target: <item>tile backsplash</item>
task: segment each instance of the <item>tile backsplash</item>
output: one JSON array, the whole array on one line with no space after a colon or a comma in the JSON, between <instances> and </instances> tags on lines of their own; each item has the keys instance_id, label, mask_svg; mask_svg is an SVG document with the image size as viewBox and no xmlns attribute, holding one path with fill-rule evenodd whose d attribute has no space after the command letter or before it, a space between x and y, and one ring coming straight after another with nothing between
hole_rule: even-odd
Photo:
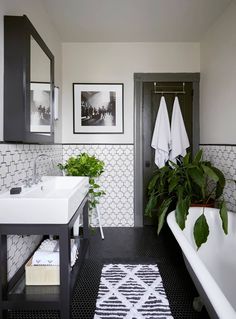
<instances>
[{"instance_id":1,"label":"tile backsplash","mask_svg":"<svg viewBox=\"0 0 236 319\"><path fill-rule=\"evenodd\" d=\"M101 221L103 226L110 227L130 227L134 226L134 145L107 145L63 145L63 160L66 161L69 157L78 155L83 152L87 152L91 155L95 155L99 159L105 162L105 168L103 173L98 180L98 182L106 193L100 200ZM93 225L97 225L96 221L93 219Z\"/></svg>"},{"instance_id":2,"label":"tile backsplash","mask_svg":"<svg viewBox=\"0 0 236 319\"><path fill-rule=\"evenodd\" d=\"M34 160L38 155L43 153L48 155L54 160L55 168L52 173L52 168L47 158L39 158L37 161L37 170L39 174L50 175L50 173L56 174L60 170L57 171L56 165L58 162L62 162L62 145L51 145L17 144L2 144L0 146L0 192L4 192L12 187L21 186L25 180L33 177L33 164ZM8 248L8 278L10 279L22 264L26 261L28 257L33 251L40 241L41 236L24 236L10 235L7 242Z\"/></svg>"},{"instance_id":3,"label":"tile backsplash","mask_svg":"<svg viewBox=\"0 0 236 319\"><path fill-rule=\"evenodd\" d=\"M23 144L0 144L0 193L12 187L23 184L25 180L33 177L33 161L38 155L43 153L48 155L54 160L55 164L62 161L62 145L45 145ZM51 166L47 158L40 158L37 162L37 166L39 174L50 174Z\"/></svg>"},{"instance_id":4,"label":"tile backsplash","mask_svg":"<svg viewBox=\"0 0 236 319\"><path fill-rule=\"evenodd\" d=\"M236 182L235 184L236 178L236 146L220 145L200 145L204 152L204 158L210 161L218 168L224 173L226 180L226 184L224 192L224 198L226 201L228 210L236 212Z\"/></svg>"}]
</instances>

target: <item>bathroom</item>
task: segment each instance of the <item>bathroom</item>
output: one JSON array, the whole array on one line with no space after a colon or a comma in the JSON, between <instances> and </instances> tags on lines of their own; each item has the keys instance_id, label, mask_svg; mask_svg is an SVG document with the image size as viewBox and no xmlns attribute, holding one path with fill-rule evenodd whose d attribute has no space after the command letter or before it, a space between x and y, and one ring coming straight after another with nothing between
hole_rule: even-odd
<instances>
[{"instance_id":1,"label":"bathroom","mask_svg":"<svg viewBox=\"0 0 236 319\"><path fill-rule=\"evenodd\" d=\"M142 262L143 254L151 259L153 248L155 258L157 247L161 253L160 259L166 260L165 254L154 234L153 242L148 242L150 234L142 227L143 221L139 208L144 204L139 202L143 190L137 185L140 180L139 173L142 169L139 154L139 135L143 132L137 132L137 119L138 97L135 93L138 75L159 75L177 74L177 80L170 79L166 82L183 82L180 75L193 74L200 74L199 89L199 133L198 144L204 151L205 158L211 160L217 168L223 171L227 180L224 196L228 210L236 212L236 192L234 180L236 179L236 144L234 138L236 63L235 65L236 47L236 0L209 0L201 1L193 0L190 4L183 0L169 1L150 1L149 6L145 0L121 2L104 0L98 5L97 1L74 1L20 0L0 0L0 142L0 191L4 192L13 187L21 185L33 176L35 158L42 153L54 159L54 163L63 163L71 156L86 152L105 162L105 170L100 179L100 183L106 193L100 202L101 222L104 228L105 238L103 242L98 231L91 239L92 250L84 278L90 277L90 289L85 279L80 279L85 288L77 291L78 302L73 307L73 318L93 318L94 302L90 298L96 301L100 275L96 262L100 257L96 250L102 249L106 261L113 259L119 261L138 258ZM55 57L54 74L54 85L59 87L58 120L54 121L54 143L8 143L4 141L3 127L4 123L4 26L3 21L5 15L27 16ZM123 129L118 133L78 134L73 131L73 83L122 83L124 96L123 107ZM9 235L8 240L8 273L9 279L21 267L40 241L40 236L21 236ZM201 318L201 316L190 309L195 292L188 275L179 271L180 280L169 285L169 290L174 290L174 286L179 287L178 302L169 300L174 318ZM46 157L37 163L41 175L49 175L53 173L49 161ZM11 318L27 318L27 313L20 312ZM173 267L167 262L161 266L174 273ZM158 78L149 82L165 82L165 77ZM162 16L155 12L157 3L160 7ZM180 282L186 280L188 286L180 288ZM110 241L114 241L114 253L109 245ZM56 314L49 314L45 318L57 318ZM31 318L41 318L39 313L35 313ZM185 296L190 290L191 299ZM81 26L77 21L77 14L80 18ZM119 237L119 241L112 240L115 236ZM167 282L170 274L166 271ZM81 10L84 15L77 13ZM133 229L137 230L134 236Z\"/></svg>"}]
</instances>

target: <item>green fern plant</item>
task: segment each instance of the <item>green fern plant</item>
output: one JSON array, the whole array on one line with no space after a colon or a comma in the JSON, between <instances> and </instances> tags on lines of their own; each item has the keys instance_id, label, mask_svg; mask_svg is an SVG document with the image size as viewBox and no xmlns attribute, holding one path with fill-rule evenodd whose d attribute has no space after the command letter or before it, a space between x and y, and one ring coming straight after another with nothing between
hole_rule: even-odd
<instances>
[{"instance_id":1,"label":"green fern plant","mask_svg":"<svg viewBox=\"0 0 236 319\"><path fill-rule=\"evenodd\" d=\"M101 190L100 186L96 180L104 171L105 163L97 158L86 153L81 153L80 155L71 157L63 164L59 164L58 167L62 170L69 176L88 176L89 178L89 206L90 210L95 208L96 204L99 204L99 198L104 195L105 195L105 191Z\"/></svg>"}]
</instances>

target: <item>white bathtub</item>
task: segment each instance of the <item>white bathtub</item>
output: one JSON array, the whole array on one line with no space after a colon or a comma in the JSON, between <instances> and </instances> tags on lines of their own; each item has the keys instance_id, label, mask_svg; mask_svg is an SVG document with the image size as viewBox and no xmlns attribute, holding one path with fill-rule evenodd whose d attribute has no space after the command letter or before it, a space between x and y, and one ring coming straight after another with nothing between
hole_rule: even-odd
<instances>
[{"instance_id":1,"label":"white bathtub","mask_svg":"<svg viewBox=\"0 0 236 319\"><path fill-rule=\"evenodd\" d=\"M202 300L206 307L211 318L230 319L236 319L236 213L229 212L228 215L229 220L228 235L225 235L221 226L221 221L217 209L211 208L205 208L205 214L210 230L210 234L206 243L202 245L198 251L197 251L193 236L193 226L195 221L201 214L203 208L190 208L189 214L187 218L185 230L181 230L175 220L175 211L171 212L167 217L167 221L170 228L181 248L183 253L186 265Z\"/></svg>"}]
</instances>

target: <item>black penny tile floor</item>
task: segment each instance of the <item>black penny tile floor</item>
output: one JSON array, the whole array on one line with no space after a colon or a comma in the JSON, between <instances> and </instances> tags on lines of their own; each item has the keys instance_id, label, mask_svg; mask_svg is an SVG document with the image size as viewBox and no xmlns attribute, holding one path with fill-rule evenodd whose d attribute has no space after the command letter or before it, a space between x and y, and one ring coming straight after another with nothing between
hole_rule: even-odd
<instances>
[{"instance_id":1,"label":"black penny tile floor","mask_svg":"<svg viewBox=\"0 0 236 319\"><path fill-rule=\"evenodd\" d=\"M91 233L90 243L87 255L76 285L73 295L72 302L72 319L93 319L102 268L105 263L156 263L160 271L173 316L176 319L208 319L209 317L205 309L199 313L193 310L192 304L194 297L198 296L197 292L189 276L184 264L181 252L169 229L166 227L161 235L157 237L155 228L151 226L147 226L143 228L104 228L105 239L102 240L98 229ZM8 319L59 319L61 315L56 311L12 311L8 313Z\"/></svg>"}]
</instances>

